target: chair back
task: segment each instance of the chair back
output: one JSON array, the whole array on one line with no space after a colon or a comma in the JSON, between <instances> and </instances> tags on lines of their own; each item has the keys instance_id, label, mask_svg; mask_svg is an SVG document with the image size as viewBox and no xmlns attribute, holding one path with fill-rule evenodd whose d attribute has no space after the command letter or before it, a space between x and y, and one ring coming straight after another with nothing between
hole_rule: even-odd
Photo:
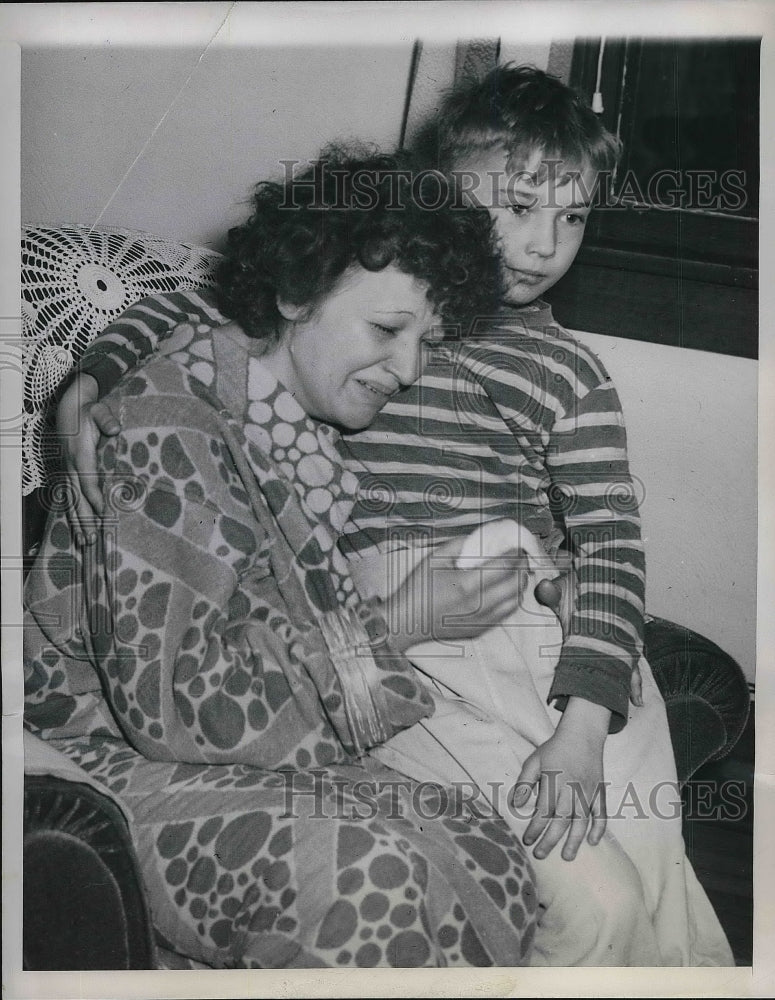
<instances>
[{"instance_id":1,"label":"chair back","mask_svg":"<svg viewBox=\"0 0 775 1000\"><path fill-rule=\"evenodd\" d=\"M82 226L25 226L22 232L23 401L22 440L22 487L24 497L52 482L60 452L51 419L57 395L64 381L94 338L129 306L150 294L212 286L214 269L220 255L215 251L129 230Z\"/></svg>"}]
</instances>

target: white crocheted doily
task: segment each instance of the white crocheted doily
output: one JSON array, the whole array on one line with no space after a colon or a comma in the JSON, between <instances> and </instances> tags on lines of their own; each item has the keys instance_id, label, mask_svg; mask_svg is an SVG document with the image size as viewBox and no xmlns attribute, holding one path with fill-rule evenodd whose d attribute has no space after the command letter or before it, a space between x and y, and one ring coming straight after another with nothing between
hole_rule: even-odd
<instances>
[{"instance_id":1,"label":"white crocheted doily","mask_svg":"<svg viewBox=\"0 0 775 1000\"><path fill-rule=\"evenodd\" d=\"M50 425L50 402L53 393L91 342L111 321L130 305L150 294L211 286L214 266L220 256L215 251L165 240L141 232L81 226L52 227L28 226L22 230L22 293L24 392L23 433L23 492L25 496L46 482L47 473L58 454L58 446Z\"/></svg>"}]
</instances>

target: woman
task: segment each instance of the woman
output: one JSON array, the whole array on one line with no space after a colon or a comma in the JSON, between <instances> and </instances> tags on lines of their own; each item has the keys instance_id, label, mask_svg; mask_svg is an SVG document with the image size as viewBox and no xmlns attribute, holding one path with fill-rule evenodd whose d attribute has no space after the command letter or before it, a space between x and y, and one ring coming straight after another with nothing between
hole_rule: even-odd
<instances>
[{"instance_id":1,"label":"woman","mask_svg":"<svg viewBox=\"0 0 775 1000\"><path fill-rule=\"evenodd\" d=\"M53 512L26 588L26 723L118 795L128 813L157 931L175 954L211 967L253 966L522 964L533 930L535 904L525 853L500 820L462 815L437 789L414 784L363 755L367 749L431 713L431 701L400 652L414 640L399 636L388 645L378 603L361 601L335 543L354 501L355 477L343 469L336 447L337 428L365 428L392 395L418 377L423 343L439 339L441 324L486 311L498 289L498 267L487 212L428 208L420 193L404 190L397 208L395 179L407 164L393 157L327 159L295 182L259 185L249 221L231 232L212 324L180 325L161 354L123 380L107 398L123 429L100 447L99 469L104 508L95 547L73 547L64 511ZM479 573L455 573L455 588L436 595L434 614L477 607ZM484 609L497 621L516 607L510 572L494 573ZM394 601L410 601L411 581Z\"/></svg>"}]
</instances>

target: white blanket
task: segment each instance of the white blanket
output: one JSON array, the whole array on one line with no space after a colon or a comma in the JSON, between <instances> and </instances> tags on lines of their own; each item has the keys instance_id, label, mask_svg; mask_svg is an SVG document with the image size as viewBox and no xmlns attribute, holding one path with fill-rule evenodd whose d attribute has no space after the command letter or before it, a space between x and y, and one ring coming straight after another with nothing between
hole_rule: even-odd
<instances>
[{"instance_id":1,"label":"white blanket","mask_svg":"<svg viewBox=\"0 0 775 1000\"><path fill-rule=\"evenodd\" d=\"M686 856L682 836L680 796L664 704L647 662L641 659L644 707L631 707L628 725L605 742L604 765L609 820L603 840L594 848L585 842L573 862L562 860L559 845L544 860L533 860L542 915L534 947L533 964L551 966L677 966L734 965L733 956L718 920ZM421 642L407 652L433 691L437 709L431 718L404 731L371 752L383 762L412 778L443 783L475 783L493 806L521 836L530 820L535 799L516 810L509 796L525 759L553 733L561 714L546 702L562 641L562 631L554 614L535 600L533 590L540 579L556 575L536 538L512 522L510 531L476 532L461 554L459 565L475 566L478 557L498 556L518 529L521 548L528 553L529 583L518 614L473 640L453 643ZM403 550L353 562L352 573L362 594L387 597L428 552Z\"/></svg>"}]
</instances>

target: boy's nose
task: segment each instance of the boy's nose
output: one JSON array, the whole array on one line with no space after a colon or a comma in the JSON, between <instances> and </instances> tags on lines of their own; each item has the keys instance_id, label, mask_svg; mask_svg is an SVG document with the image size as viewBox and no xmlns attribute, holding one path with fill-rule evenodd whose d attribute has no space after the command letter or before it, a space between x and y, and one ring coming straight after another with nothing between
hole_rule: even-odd
<instances>
[{"instance_id":1,"label":"boy's nose","mask_svg":"<svg viewBox=\"0 0 775 1000\"><path fill-rule=\"evenodd\" d=\"M550 218L543 218L537 217L526 242L526 249L528 253L536 254L542 257L551 257L556 249L556 236L554 220Z\"/></svg>"}]
</instances>

